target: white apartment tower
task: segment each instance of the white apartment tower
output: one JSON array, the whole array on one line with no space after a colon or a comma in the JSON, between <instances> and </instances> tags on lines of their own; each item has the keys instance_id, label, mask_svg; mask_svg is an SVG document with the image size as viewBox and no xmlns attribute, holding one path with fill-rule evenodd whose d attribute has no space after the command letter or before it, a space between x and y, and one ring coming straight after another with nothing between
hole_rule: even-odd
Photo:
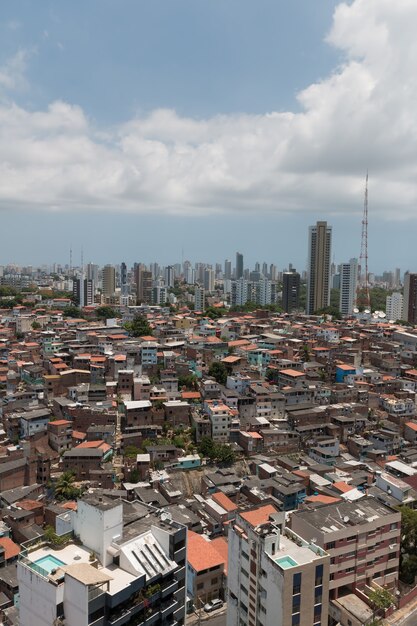
<instances>
[{"instance_id":1,"label":"white apartment tower","mask_svg":"<svg viewBox=\"0 0 417 626\"><path fill-rule=\"evenodd\" d=\"M330 270L332 227L327 225L327 221L318 221L315 225L309 228L308 276L307 293L307 314L314 314L316 311L329 306L330 302Z\"/></svg>"},{"instance_id":2,"label":"white apartment tower","mask_svg":"<svg viewBox=\"0 0 417 626\"><path fill-rule=\"evenodd\" d=\"M229 528L228 547L228 599L227 626L328 626L328 598L330 558L328 554L312 542L307 542L291 531L285 528L285 513L277 511L272 504L265 504L248 510L237 515L235 522Z\"/></svg>"},{"instance_id":3,"label":"white apartment tower","mask_svg":"<svg viewBox=\"0 0 417 626\"><path fill-rule=\"evenodd\" d=\"M348 316L352 315L355 304L357 286L358 272L358 261L356 258L352 258L348 263L342 263L340 267L340 293L339 308L342 315Z\"/></svg>"},{"instance_id":4,"label":"white apartment tower","mask_svg":"<svg viewBox=\"0 0 417 626\"><path fill-rule=\"evenodd\" d=\"M403 309L404 299L402 294L398 292L395 292L386 298L386 314L388 319L396 321L404 319L403 315L404 315Z\"/></svg>"},{"instance_id":5,"label":"white apartment tower","mask_svg":"<svg viewBox=\"0 0 417 626\"><path fill-rule=\"evenodd\" d=\"M196 286L195 288L194 297L194 303L195 311L204 312L205 310L205 292L204 288Z\"/></svg>"}]
</instances>

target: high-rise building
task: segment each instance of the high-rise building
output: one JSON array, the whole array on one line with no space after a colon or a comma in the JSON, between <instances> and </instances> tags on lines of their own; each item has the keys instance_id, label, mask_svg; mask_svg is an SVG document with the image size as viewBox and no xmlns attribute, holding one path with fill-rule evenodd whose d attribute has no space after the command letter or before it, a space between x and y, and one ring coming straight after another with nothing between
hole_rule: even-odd
<instances>
[{"instance_id":1,"label":"high-rise building","mask_svg":"<svg viewBox=\"0 0 417 626\"><path fill-rule=\"evenodd\" d=\"M332 228L328 226L326 221L318 221L315 225L309 228L308 278L307 291L307 314L313 314L317 311L330 305L330 268L331 250Z\"/></svg>"},{"instance_id":2,"label":"high-rise building","mask_svg":"<svg viewBox=\"0 0 417 626\"><path fill-rule=\"evenodd\" d=\"M224 265L224 279L226 280L230 280L232 276L232 262L229 260L225 260Z\"/></svg>"},{"instance_id":3,"label":"high-rise building","mask_svg":"<svg viewBox=\"0 0 417 626\"><path fill-rule=\"evenodd\" d=\"M215 287L215 273L213 269L206 268L204 274L204 286L205 290L211 293L214 291Z\"/></svg>"},{"instance_id":4,"label":"high-rise building","mask_svg":"<svg viewBox=\"0 0 417 626\"><path fill-rule=\"evenodd\" d=\"M165 284L168 288L172 288L174 287L175 277L175 271L173 266L167 266L165 269Z\"/></svg>"},{"instance_id":5,"label":"high-rise building","mask_svg":"<svg viewBox=\"0 0 417 626\"><path fill-rule=\"evenodd\" d=\"M243 278L232 282L231 289L231 304L234 306L242 306L251 300L251 283Z\"/></svg>"},{"instance_id":6,"label":"high-rise building","mask_svg":"<svg viewBox=\"0 0 417 626\"><path fill-rule=\"evenodd\" d=\"M194 310L200 312L204 312L205 310L205 292L204 288L196 286L195 288L194 295Z\"/></svg>"},{"instance_id":7,"label":"high-rise building","mask_svg":"<svg viewBox=\"0 0 417 626\"><path fill-rule=\"evenodd\" d=\"M270 279L273 281L277 280L277 269L276 265L272 264L271 263L269 272L270 276Z\"/></svg>"},{"instance_id":8,"label":"high-rise building","mask_svg":"<svg viewBox=\"0 0 417 626\"><path fill-rule=\"evenodd\" d=\"M127 266L125 262L123 262L122 261L120 270L121 288L121 295L123 296L127 296L128 294L127 270Z\"/></svg>"},{"instance_id":9,"label":"high-rise building","mask_svg":"<svg viewBox=\"0 0 417 626\"><path fill-rule=\"evenodd\" d=\"M394 292L386 298L386 314L388 319L396 321L404 319L404 306L403 308L404 299L402 294L398 292Z\"/></svg>"},{"instance_id":10,"label":"high-rise building","mask_svg":"<svg viewBox=\"0 0 417 626\"><path fill-rule=\"evenodd\" d=\"M236 519L229 527L228 542L228 597L227 626L243 626L259 624L266 626L328 626L328 599L330 559L328 553L314 545L314 541L306 541L285 527L285 512L280 512L271 504L263 504L237 514Z\"/></svg>"},{"instance_id":11,"label":"high-rise building","mask_svg":"<svg viewBox=\"0 0 417 626\"><path fill-rule=\"evenodd\" d=\"M102 277L103 283L103 295L110 298L114 296L116 287L116 276L115 267L111 265L106 265L103 269L103 273Z\"/></svg>"},{"instance_id":12,"label":"high-rise building","mask_svg":"<svg viewBox=\"0 0 417 626\"><path fill-rule=\"evenodd\" d=\"M236 280L242 279L244 270L243 261L243 254L242 254L238 252L236 254L236 267L235 276Z\"/></svg>"},{"instance_id":13,"label":"high-rise building","mask_svg":"<svg viewBox=\"0 0 417 626\"><path fill-rule=\"evenodd\" d=\"M82 307L86 306L90 306L93 302L94 298L93 285L93 281L87 279L77 278L73 280L73 296L74 300L78 306Z\"/></svg>"},{"instance_id":14,"label":"high-rise building","mask_svg":"<svg viewBox=\"0 0 417 626\"><path fill-rule=\"evenodd\" d=\"M152 278L152 272L145 269L143 265L140 264L136 266L135 272L136 294L137 304L152 304L152 287L153 283Z\"/></svg>"},{"instance_id":15,"label":"high-rise building","mask_svg":"<svg viewBox=\"0 0 417 626\"><path fill-rule=\"evenodd\" d=\"M294 268L292 271L283 273L283 285L282 306L284 311L288 313L298 310L299 306L300 282L300 275Z\"/></svg>"},{"instance_id":16,"label":"high-rise building","mask_svg":"<svg viewBox=\"0 0 417 626\"><path fill-rule=\"evenodd\" d=\"M417 325L417 273L412 273L406 272L404 276L404 293L403 312L403 316L404 320L414 325Z\"/></svg>"},{"instance_id":17,"label":"high-rise building","mask_svg":"<svg viewBox=\"0 0 417 626\"><path fill-rule=\"evenodd\" d=\"M341 314L348 316L352 315L355 304L358 275L358 260L354 258L347 263L342 263L340 267L340 290L339 309Z\"/></svg>"}]
</instances>

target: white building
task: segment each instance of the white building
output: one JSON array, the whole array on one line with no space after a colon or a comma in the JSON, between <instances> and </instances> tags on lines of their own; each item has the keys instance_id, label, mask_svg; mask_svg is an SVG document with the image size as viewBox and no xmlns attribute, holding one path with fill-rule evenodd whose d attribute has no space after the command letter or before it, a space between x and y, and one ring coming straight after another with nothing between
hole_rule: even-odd
<instances>
[{"instance_id":1,"label":"white building","mask_svg":"<svg viewBox=\"0 0 417 626\"><path fill-rule=\"evenodd\" d=\"M26 626L106 626L133 623L146 626L156 623L184 624L185 614L186 528L171 521L166 514L159 515L151 508L145 517L137 511L136 520L124 527L123 518L124 503L110 498L89 495L78 502L78 511L65 513L67 520L66 529L72 530L78 538L77 543L71 542L57 550L46 543L23 547L19 559L17 572L20 597L20 626Z\"/></svg>"},{"instance_id":2,"label":"white building","mask_svg":"<svg viewBox=\"0 0 417 626\"><path fill-rule=\"evenodd\" d=\"M204 312L205 310L205 292L204 288L198 287L196 285L194 293L194 310L200 312Z\"/></svg>"},{"instance_id":3,"label":"white building","mask_svg":"<svg viewBox=\"0 0 417 626\"><path fill-rule=\"evenodd\" d=\"M247 624L261 624L265 626L327 626L328 618L329 555L314 544L305 541L285 528L285 513L278 512L272 504L259 506L238 514L234 523L230 525L228 540L228 599L227 626L247 626Z\"/></svg>"},{"instance_id":4,"label":"white building","mask_svg":"<svg viewBox=\"0 0 417 626\"><path fill-rule=\"evenodd\" d=\"M342 263L340 269L340 295L339 308L342 315L348 316L352 315L355 304L357 286L358 272L358 260L354 258L347 263Z\"/></svg>"},{"instance_id":5,"label":"white building","mask_svg":"<svg viewBox=\"0 0 417 626\"><path fill-rule=\"evenodd\" d=\"M388 319L396 321L404 319L403 316L403 309L404 299L402 294L398 292L395 292L386 298L386 314Z\"/></svg>"}]
</instances>

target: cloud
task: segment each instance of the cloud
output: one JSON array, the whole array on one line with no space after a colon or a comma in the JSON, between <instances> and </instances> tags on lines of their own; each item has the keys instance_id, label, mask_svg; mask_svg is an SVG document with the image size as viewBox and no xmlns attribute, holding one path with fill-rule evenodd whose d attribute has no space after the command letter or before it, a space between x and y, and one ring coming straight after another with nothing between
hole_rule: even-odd
<instances>
[{"instance_id":1,"label":"cloud","mask_svg":"<svg viewBox=\"0 0 417 626\"><path fill-rule=\"evenodd\" d=\"M417 100L417 39L417 3L413 0L355 0L350 4L341 3L336 9L327 42L344 53L344 62L323 80L306 87L298 96L302 112L269 112L262 115L221 115L206 119L181 118L175 111L162 109L135 118L116 128L98 130L78 106L56 101L44 111L27 111L15 104L0 105L0 209L39 207L54 210L156 212L161 214L218 215L225 211L270 213L304 211L320 216L361 211L365 171L370 168L370 210L388 219L407 219L416 217L417 189L417 120L414 104ZM0 70L0 88L15 89L24 74L26 56L21 52Z\"/></svg>"},{"instance_id":2,"label":"cloud","mask_svg":"<svg viewBox=\"0 0 417 626\"><path fill-rule=\"evenodd\" d=\"M24 90L27 86L26 73L28 61L32 53L26 49L19 49L15 55L5 61L4 65L0 65L0 95L7 92L20 91Z\"/></svg>"}]
</instances>

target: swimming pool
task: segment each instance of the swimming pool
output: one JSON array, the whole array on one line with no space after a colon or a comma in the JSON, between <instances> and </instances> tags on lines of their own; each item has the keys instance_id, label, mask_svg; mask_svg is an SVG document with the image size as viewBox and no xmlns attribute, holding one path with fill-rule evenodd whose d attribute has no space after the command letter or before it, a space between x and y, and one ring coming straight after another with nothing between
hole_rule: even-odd
<instances>
[{"instance_id":1,"label":"swimming pool","mask_svg":"<svg viewBox=\"0 0 417 626\"><path fill-rule=\"evenodd\" d=\"M298 565L298 564L294 559L289 556L285 556L277 559L276 562L282 569L287 569Z\"/></svg>"},{"instance_id":2,"label":"swimming pool","mask_svg":"<svg viewBox=\"0 0 417 626\"><path fill-rule=\"evenodd\" d=\"M52 570L64 565L65 563L52 555L47 555L33 562L38 566L45 570L49 574Z\"/></svg>"}]
</instances>

